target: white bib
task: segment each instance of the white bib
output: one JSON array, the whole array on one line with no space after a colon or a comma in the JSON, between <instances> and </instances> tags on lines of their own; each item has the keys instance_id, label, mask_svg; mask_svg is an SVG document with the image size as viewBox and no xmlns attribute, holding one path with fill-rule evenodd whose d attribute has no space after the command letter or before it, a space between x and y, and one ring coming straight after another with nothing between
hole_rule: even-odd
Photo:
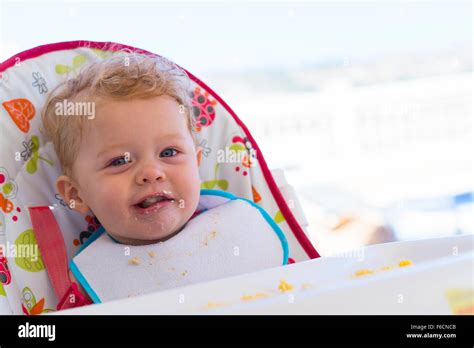
<instances>
[{"instance_id":1,"label":"white bib","mask_svg":"<svg viewBox=\"0 0 474 348\"><path fill-rule=\"evenodd\" d=\"M121 244L115 241L102 229L96 232L70 262L70 268L77 280L84 288L95 303L125 298L206 281L212 280L284 265L288 258L288 243L282 231L264 210L249 200L236 197L228 193L215 190L202 190L198 210L205 210L187 223L183 230L168 240L151 245L135 246Z\"/></svg>"}]
</instances>

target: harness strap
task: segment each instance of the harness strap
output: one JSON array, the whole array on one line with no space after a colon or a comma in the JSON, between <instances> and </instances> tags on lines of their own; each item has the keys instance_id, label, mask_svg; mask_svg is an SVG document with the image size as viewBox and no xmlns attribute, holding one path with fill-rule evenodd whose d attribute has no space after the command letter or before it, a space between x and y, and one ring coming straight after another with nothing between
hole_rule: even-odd
<instances>
[{"instance_id":1,"label":"harness strap","mask_svg":"<svg viewBox=\"0 0 474 348\"><path fill-rule=\"evenodd\" d=\"M91 303L79 290L76 284L72 282L69 277L68 264L68 258L62 233L52 212L48 206L28 207L33 228L41 256L45 264L48 275L54 289L56 295L59 300L57 310L82 306Z\"/></svg>"}]
</instances>

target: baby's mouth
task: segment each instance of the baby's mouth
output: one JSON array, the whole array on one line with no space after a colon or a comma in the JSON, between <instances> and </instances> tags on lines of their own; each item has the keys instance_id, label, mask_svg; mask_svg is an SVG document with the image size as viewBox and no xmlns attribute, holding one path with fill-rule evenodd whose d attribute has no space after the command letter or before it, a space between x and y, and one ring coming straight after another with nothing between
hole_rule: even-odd
<instances>
[{"instance_id":1,"label":"baby's mouth","mask_svg":"<svg viewBox=\"0 0 474 348\"><path fill-rule=\"evenodd\" d=\"M159 202L166 201L171 201L171 199L169 199L163 196L153 196L145 199L136 205L141 208L143 208L145 209Z\"/></svg>"},{"instance_id":2,"label":"baby's mouth","mask_svg":"<svg viewBox=\"0 0 474 348\"><path fill-rule=\"evenodd\" d=\"M147 215L157 211L162 207L170 203L174 203L174 199L168 193L162 192L164 193L155 193L144 197L139 201L132 205L138 213Z\"/></svg>"}]
</instances>

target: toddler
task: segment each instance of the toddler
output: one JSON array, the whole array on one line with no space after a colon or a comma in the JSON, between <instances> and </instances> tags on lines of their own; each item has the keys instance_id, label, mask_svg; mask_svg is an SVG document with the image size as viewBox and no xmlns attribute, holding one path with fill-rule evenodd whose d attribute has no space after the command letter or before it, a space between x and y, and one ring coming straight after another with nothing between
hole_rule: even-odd
<instances>
[{"instance_id":1,"label":"toddler","mask_svg":"<svg viewBox=\"0 0 474 348\"><path fill-rule=\"evenodd\" d=\"M57 190L64 200L75 210L82 214L92 212L106 229L107 233L119 242L134 245L153 243L170 238L182 228L196 210L200 189L200 180L198 170L201 151L196 145L193 130L193 123L185 87L184 72L160 59L137 55L118 56L95 63L77 77L69 80L52 93L43 111L43 123L46 134L52 140L64 174L56 179ZM73 103L87 102L95 105L95 118L88 115L57 116L55 107L64 100Z\"/></svg>"}]
</instances>

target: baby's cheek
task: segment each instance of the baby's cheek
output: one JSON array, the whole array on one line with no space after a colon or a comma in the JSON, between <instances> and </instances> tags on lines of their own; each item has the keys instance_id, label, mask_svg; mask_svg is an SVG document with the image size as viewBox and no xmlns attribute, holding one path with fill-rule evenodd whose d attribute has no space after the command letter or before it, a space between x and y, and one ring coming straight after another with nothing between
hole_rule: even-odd
<instances>
[{"instance_id":1,"label":"baby's cheek","mask_svg":"<svg viewBox=\"0 0 474 348\"><path fill-rule=\"evenodd\" d=\"M198 174L197 176L189 177L188 176L188 180L186 182L186 186L185 190L187 198L188 204L189 212L194 213L195 210L198 204L200 195L200 180Z\"/></svg>"},{"instance_id":2,"label":"baby's cheek","mask_svg":"<svg viewBox=\"0 0 474 348\"><path fill-rule=\"evenodd\" d=\"M126 202L124 195L123 197L124 189L120 190L119 188L114 185L107 185L103 184L97 186L95 192L93 193L94 197L94 207L91 207L94 212L102 223L103 224L117 224L121 216L125 216L123 210L125 210Z\"/></svg>"},{"instance_id":3,"label":"baby's cheek","mask_svg":"<svg viewBox=\"0 0 474 348\"><path fill-rule=\"evenodd\" d=\"M109 184L110 185L101 184L96 186L96 190L94 194L96 198L96 202L102 206L111 206L114 201L117 201L119 194L120 194L117 189L114 189L114 186Z\"/></svg>"}]
</instances>

